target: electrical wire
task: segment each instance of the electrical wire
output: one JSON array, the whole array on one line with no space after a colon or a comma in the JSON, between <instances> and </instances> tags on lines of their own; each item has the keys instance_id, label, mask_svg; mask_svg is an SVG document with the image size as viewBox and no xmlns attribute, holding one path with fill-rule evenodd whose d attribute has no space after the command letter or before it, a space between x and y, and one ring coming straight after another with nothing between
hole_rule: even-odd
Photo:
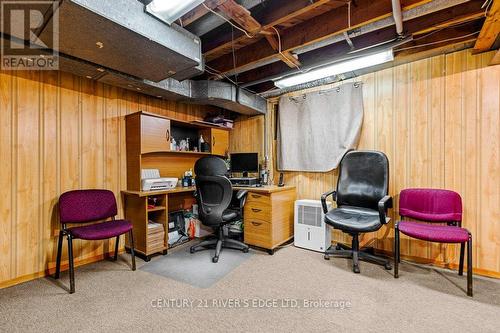
<instances>
[{"instance_id":1,"label":"electrical wire","mask_svg":"<svg viewBox=\"0 0 500 333\"><path fill-rule=\"evenodd\" d=\"M449 28L453 28L463 26L468 24L473 20L468 20L470 21L456 23L448 26L437 29L426 34L418 37L413 38L413 41L415 41L423 39L431 35Z\"/></svg>"},{"instance_id":2,"label":"electrical wire","mask_svg":"<svg viewBox=\"0 0 500 333\"><path fill-rule=\"evenodd\" d=\"M221 18L235 28L239 30L245 34L248 38L252 38L255 36L250 35L246 30L232 23L232 22L222 15L218 13L209 7L204 3L201 4L209 11Z\"/></svg>"},{"instance_id":3,"label":"electrical wire","mask_svg":"<svg viewBox=\"0 0 500 333\"><path fill-rule=\"evenodd\" d=\"M235 28L231 27L231 34L232 32L231 41L232 54L233 66L233 70L235 73L235 75L234 76L236 81L238 81L238 74L236 71L236 57L234 43L234 29Z\"/></svg>"},{"instance_id":4,"label":"electrical wire","mask_svg":"<svg viewBox=\"0 0 500 333\"><path fill-rule=\"evenodd\" d=\"M279 54L280 54L285 58L287 58L287 56L282 53L282 50L281 37L278 30L273 26L271 26L272 30L273 28L276 33L278 38L278 50ZM295 63L291 63L298 69L298 71L302 73L303 72L301 68L297 65Z\"/></svg>"},{"instance_id":5,"label":"electrical wire","mask_svg":"<svg viewBox=\"0 0 500 333\"><path fill-rule=\"evenodd\" d=\"M478 31L465 35L457 37L450 38L439 41L431 42L419 45L416 45L398 49L394 50L397 51L397 52L410 49L419 48L426 46L438 44L446 42L464 38L472 36L480 33L480 31Z\"/></svg>"},{"instance_id":6,"label":"electrical wire","mask_svg":"<svg viewBox=\"0 0 500 333\"><path fill-rule=\"evenodd\" d=\"M244 90L253 94L256 94L256 92L249 89L245 87L241 87L237 82L233 80L228 76L221 72L205 64L205 71L220 78L224 78L226 79L239 88Z\"/></svg>"}]
</instances>

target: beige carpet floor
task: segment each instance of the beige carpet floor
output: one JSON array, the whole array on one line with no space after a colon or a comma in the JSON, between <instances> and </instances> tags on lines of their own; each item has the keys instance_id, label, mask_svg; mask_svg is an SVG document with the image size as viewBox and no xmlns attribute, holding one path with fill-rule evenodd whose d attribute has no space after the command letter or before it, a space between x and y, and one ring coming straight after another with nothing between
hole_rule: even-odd
<instances>
[{"instance_id":1,"label":"beige carpet floor","mask_svg":"<svg viewBox=\"0 0 500 333\"><path fill-rule=\"evenodd\" d=\"M475 297L471 299L465 295L465 277L460 277L454 272L418 266L403 262L400 276L397 280L381 267L361 262L361 275L351 273L349 261L342 259L324 260L320 254L287 246L272 256L259 251L211 287L203 289L139 270L131 272L128 265L128 255L123 254L118 262L103 261L81 267L76 270L76 294L67 294L68 274L64 272L60 281L44 278L0 290L0 332L7 332L188 332L446 332L498 332L500 328L500 281L478 277L474 279ZM314 305L307 308L305 300L323 300L334 306L347 301L345 308L320 308ZM209 307L166 307L168 302L158 303L157 299L164 300L194 301L193 305L200 305ZM228 300L240 301L240 306L224 307L222 302ZM295 302L300 308L284 307ZM137 264L144 265L143 261L139 259ZM164 307L154 307L160 303Z\"/></svg>"}]
</instances>

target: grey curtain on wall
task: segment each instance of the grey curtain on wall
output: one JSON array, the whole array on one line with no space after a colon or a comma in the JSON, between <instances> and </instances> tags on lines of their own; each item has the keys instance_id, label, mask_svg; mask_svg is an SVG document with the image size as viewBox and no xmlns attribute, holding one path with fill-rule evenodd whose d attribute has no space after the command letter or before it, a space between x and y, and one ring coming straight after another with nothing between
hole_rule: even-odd
<instances>
[{"instance_id":1,"label":"grey curtain on wall","mask_svg":"<svg viewBox=\"0 0 500 333\"><path fill-rule=\"evenodd\" d=\"M347 149L356 148L359 140L363 117L363 104L362 85L358 83L348 83L329 90L309 93L296 97L281 97L279 101L279 112L277 141L278 145L277 156L278 169L285 171L296 171L325 172L336 168Z\"/></svg>"}]
</instances>

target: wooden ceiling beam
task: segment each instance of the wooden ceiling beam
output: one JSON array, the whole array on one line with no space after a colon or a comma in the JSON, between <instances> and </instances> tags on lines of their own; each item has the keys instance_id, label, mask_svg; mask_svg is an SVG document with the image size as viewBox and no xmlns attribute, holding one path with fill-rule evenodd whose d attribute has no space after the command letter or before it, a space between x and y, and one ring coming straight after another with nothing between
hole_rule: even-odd
<instances>
[{"instance_id":1,"label":"wooden ceiling beam","mask_svg":"<svg viewBox=\"0 0 500 333\"><path fill-rule=\"evenodd\" d=\"M432 35L443 36L450 27L441 29L445 32L437 31L434 27L442 25L449 20L445 18L438 12L413 19L405 22L405 29L408 33L418 35L422 40L426 38L423 32L429 33L432 32ZM305 67L327 62L344 55L351 50L347 43L343 41L314 50L299 55L299 59ZM260 82L266 78L275 77L282 75L292 74L294 71L278 62L276 62L248 71L238 74L238 81L242 84L247 84L253 82ZM393 27L389 27L355 37L351 39L357 49L361 49L388 41L395 37L395 31ZM473 24L477 32L484 18L478 14L479 18L464 25L465 28ZM461 13L464 20L472 16L476 13L483 12L480 7L475 7L475 12L467 14ZM455 32L459 31L461 26L455 27ZM464 35L471 32L470 30L464 30ZM460 6L462 10L467 10L465 6ZM478 38L476 34L472 39ZM433 47L438 47L441 45L434 45ZM457 25L462 22L456 22Z\"/></svg>"},{"instance_id":2,"label":"wooden ceiling beam","mask_svg":"<svg viewBox=\"0 0 500 333\"><path fill-rule=\"evenodd\" d=\"M430 34L424 35L420 39L410 42L399 47L394 50L395 56L399 57L430 50L450 44L462 43L474 41L478 38L477 34L473 34L481 28L482 20L475 20L477 21L472 21L460 26L452 27Z\"/></svg>"},{"instance_id":3,"label":"wooden ceiling beam","mask_svg":"<svg viewBox=\"0 0 500 333\"><path fill-rule=\"evenodd\" d=\"M313 20L292 27L283 31L281 38L283 51L292 52L299 47L323 40L327 38L390 16L392 11L390 1L377 2L373 5L373 0L357 0L357 7L351 8L351 27L348 26L346 8L340 7L317 17ZM276 58L276 54L274 50L260 41L236 51L235 55L236 61L236 65L233 64L228 55L223 56L208 63L211 67L223 73L232 72L241 72L245 69L256 65L264 61L268 61ZM478 13L483 2L482 0L472 0L467 3L444 9L429 15L422 16L430 19L434 22L443 23L447 21L451 18L472 13ZM420 3L427 3L428 1L419 2L415 0L406 2L407 6L415 7ZM424 21L418 30L430 25ZM406 32L408 20L404 24ZM404 11L409 7L403 7Z\"/></svg>"},{"instance_id":4,"label":"wooden ceiling beam","mask_svg":"<svg viewBox=\"0 0 500 333\"><path fill-rule=\"evenodd\" d=\"M254 17L261 25L263 30L267 31L270 28L292 20L297 17L327 3L334 2L339 3L339 6L343 4L344 0L289 0L284 4L282 0L265 2L258 14ZM233 33L230 31L222 35L219 30L216 37L209 33L203 40L202 44L204 55L207 61L213 60L217 57L230 52L235 45L237 46L242 44L246 45L254 43L256 40L249 40L248 37L238 31L235 32L233 41Z\"/></svg>"},{"instance_id":5,"label":"wooden ceiling beam","mask_svg":"<svg viewBox=\"0 0 500 333\"><path fill-rule=\"evenodd\" d=\"M416 36L429 33L430 32L447 28L455 25L477 20L485 16L484 12L482 11L477 11L479 12L469 14L461 15L445 22L427 28L414 33L413 32L413 36Z\"/></svg>"},{"instance_id":6,"label":"wooden ceiling beam","mask_svg":"<svg viewBox=\"0 0 500 333\"><path fill-rule=\"evenodd\" d=\"M221 5L217 9L225 14L225 16L232 20L239 26L245 30L251 35L259 33L262 28L261 24L255 20L252 16L250 11L244 7L240 5L233 0L227 0Z\"/></svg>"},{"instance_id":7,"label":"wooden ceiling beam","mask_svg":"<svg viewBox=\"0 0 500 333\"><path fill-rule=\"evenodd\" d=\"M478 38L475 44L473 49L476 53L490 50L498 37L500 30L500 0L493 0L491 7L487 14L487 17L484 23Z\"/></svg>"},{"instance_id":8,"label":"wooden ceiling beam","mask_svg":"<svg viewBox=\"0 0 500 333\"><path fill-rule=\"evenodd\" d=\"M276 39L274 31L269 31L263 28L259 22L254 18L249 10L238 4L233 0L227 0L217 8L229 18L251 35L264 34L266 39L274 50L278 53L279 58L291 67L296 67L300 66L300 62L289 52L281 52L281 47L279 44L279 40Z\"/></svg>"},{"instance_id":9,"label":"wooden ceiling beam","mask_svg":"<svg viewBox=\"0 0 500 333\"><path fill-rule=\"evenodd\" d=\"M404 50L396 53L395 58L393 62L371 68L362 69L355 72L356 76L365 74L373 71L396 66L421 59L426 58L467 48L472 46L478 36L471 36L460 38L458 37L468 35L477 30L481 25L481 21L476 22L471 22L465 26L439 31L423 39L404 46L406 47L411 46L414 48ZM265 81L248 87L248 89L257 93L261 93L271 90L272 81ZM428 45L427 44L441 41L450 38L458 38L448 43Z\"/></svg>"},{"instance_id":10,"label":"wooden ceiling beam","mask_svg":"<svg viewBox=\"0 0 500 333\"><path fill-rule=\"evenodd\" d=\"M187 26L193 23L201 18L210 12L202 3L201 5L199 5L189 12L181 17L181 21L183 26ZM204 0L204 4L211 9L215 9L216 8L225 2L227 1L225 0Z\"/></svg>"}]
</instances>

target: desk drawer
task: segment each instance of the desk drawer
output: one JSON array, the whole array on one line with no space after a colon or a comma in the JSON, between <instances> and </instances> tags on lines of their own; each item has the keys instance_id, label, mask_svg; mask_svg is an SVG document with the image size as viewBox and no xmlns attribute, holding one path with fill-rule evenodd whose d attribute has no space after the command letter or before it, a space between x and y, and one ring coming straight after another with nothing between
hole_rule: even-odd
<instances>
[{"instance_id":1,"label":"desk drawer","mask_svg":"<svg viewBox=\"0 0 500 333\"><path fill-rule=\"evenodd\" d=\"M272 246L272 233L271 224L265 221L260 220L256 219L249 219L245 217L244 234L244 241L248 244L267 248Z\"/></svg>"},{"instance_id":2,"label":"desk drawer","mask_svg":"<svg viewBox=\"0 0 500 333\"><path fill-rule=\"evenodd\" d=\"M262 194L253 192L249 192L247 196L247 204L250 203L257 203L266 204L270 205L271 199L269 194Z\"/></svg>"},{"instance_id":3,"label":"desk drawer","mask_svg":"<svg viewBox=\"0 0 500 333\"><path fill-rule=\"evenodd\" d=\"M244 214L245 220L250 220L254 219L261 220L265 221L269 223L272 220L271 215L271 204L264 202L257 201L255 202L246 203L244 209Z\"/></svg>"}]
</instances>

